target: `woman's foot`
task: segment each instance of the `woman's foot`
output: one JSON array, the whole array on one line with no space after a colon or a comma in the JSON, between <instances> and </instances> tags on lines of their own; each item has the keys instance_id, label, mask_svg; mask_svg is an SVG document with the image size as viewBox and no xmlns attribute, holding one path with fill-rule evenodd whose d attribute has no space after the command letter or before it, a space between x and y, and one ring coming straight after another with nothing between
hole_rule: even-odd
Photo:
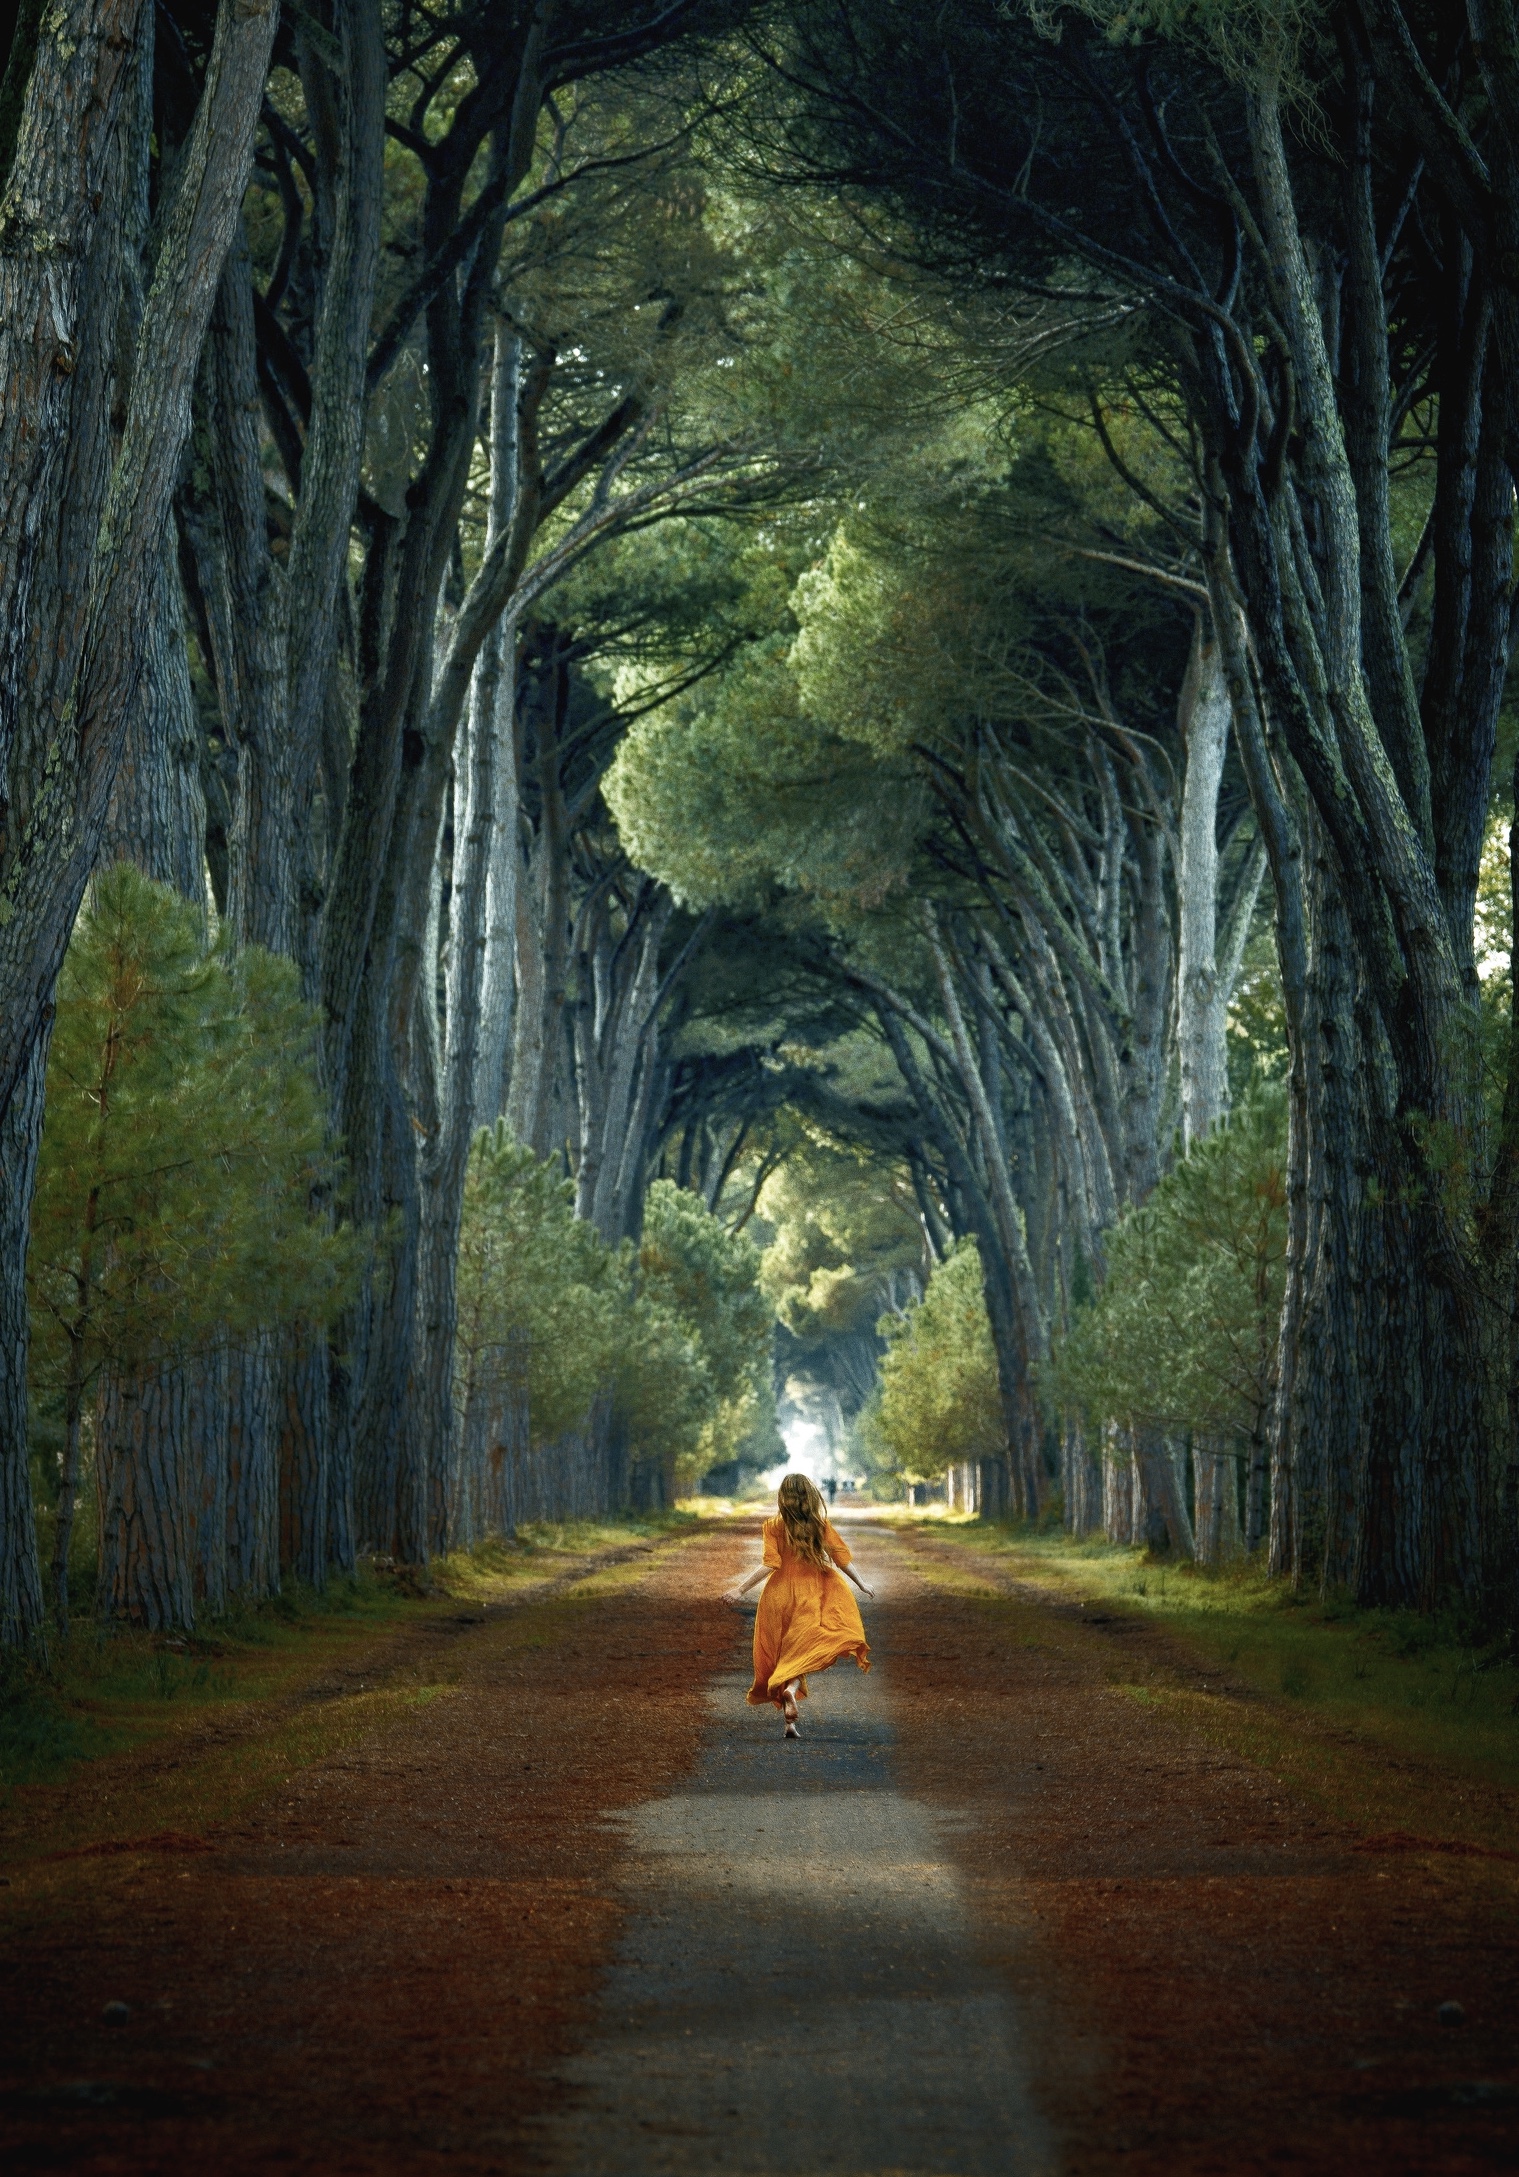
<instances>
[{"instance_id":1,"label":"woman's foot","mask_svg":"<svg viewBox=\"0 0 1519 2177\"><path fill-rule=\"evenodd\" d=\"M798 1723L798 1707L796 1695L796 1684L794 1682L783 1689L781 1707L785 1723L784 1738L799 1738Z\"/></svg>"}]
</instances>

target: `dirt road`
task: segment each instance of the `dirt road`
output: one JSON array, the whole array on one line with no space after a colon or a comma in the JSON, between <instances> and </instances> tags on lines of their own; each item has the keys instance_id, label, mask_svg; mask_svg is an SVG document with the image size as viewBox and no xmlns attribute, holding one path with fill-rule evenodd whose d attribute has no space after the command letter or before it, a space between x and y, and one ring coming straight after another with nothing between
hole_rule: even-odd
<instances>
[{"instance_id":1,"label":"dirt road","mask_svg":"<svg viewBox=\"0 0 1519 2177\"><path fill-rule=\"evenodd\" d=\"M964 1574L951 1546L862 1529L857 1558L880 1592L866 1616L879 1667L819 1679L798 1746L742 1702L747 1624L713 1599L757 1550L730 1529L667 1546L552 1597L418 1630L405 1664L417 1696L379 1728L293 1774L252 1816L16 1865L1 1895L0 2152L7 2168L126 2172L556 2172L562 2177L734 2171L956 2177L985 2172L1477 2171L1513 2167L1519 2146L1519 1868L1510 1856L1441 1854L1317 1818L1267 1775L1114 1683L1162 1666L1131 1622L1110 1631ZM1435 2006L1453 1998L1467 2023L1440 2027Z\"/></svg>"}]
</instances>

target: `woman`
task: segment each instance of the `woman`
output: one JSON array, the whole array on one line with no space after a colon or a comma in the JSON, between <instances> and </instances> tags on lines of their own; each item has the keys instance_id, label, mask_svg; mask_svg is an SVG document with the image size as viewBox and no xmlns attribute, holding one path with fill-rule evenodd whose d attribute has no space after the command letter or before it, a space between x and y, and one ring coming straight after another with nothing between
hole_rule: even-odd
<instances>
[{"instance_id":1,"label":"woman","mask_svg":"<svg viewBox=\"0 0 1519 2177\"><path fill-rule=\"evenodd\" d=\"M806 1475L790 1474L780 1484L777 1516L763 1523L764 1566L736 1592L735 1603L761 1580L768 1582L759 1603L754 1632L754 1681L746 1698L751 1705L776 1704L784 1715L786 1739L798 1738L798 1701L808 1695L806 1673L825 1669L843 1656L853 1654L861 1670L869 1670L869 1653L859 1610L840 1573L868 1596L871 1592L850 1569L851 1554L828 1520L820 1494Z\"/></svg>"}]
</instances>

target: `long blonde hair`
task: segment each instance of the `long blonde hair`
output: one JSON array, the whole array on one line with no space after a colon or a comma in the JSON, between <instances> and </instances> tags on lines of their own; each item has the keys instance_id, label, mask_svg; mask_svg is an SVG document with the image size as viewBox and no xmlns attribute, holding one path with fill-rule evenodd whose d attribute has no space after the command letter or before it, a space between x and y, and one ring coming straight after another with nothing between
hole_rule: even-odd
<instances>
[{"instance_id":1,"label":"long blonde hair","mask_svg":"<svg viewBox=\"0 0 1519 2177\"><path fill-rule=\"evenodd\" d=\"M829 1569L831 1565L824 1540L827 1515L820 1493L808 1477L800 1473L792 1473L783 1478L778 1491L778 1508L788 1543L795 1554L820 1569Z\"/></svg>"}]
</instances>

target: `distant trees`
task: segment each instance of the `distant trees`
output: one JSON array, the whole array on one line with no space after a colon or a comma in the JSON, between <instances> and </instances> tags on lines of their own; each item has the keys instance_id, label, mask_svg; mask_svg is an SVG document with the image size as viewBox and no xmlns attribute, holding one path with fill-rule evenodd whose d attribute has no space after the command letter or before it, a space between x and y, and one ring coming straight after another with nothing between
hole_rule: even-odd
<instances>
[{"instance_id":1,"label":"distant trees","mask_svg":"<svg viewBox=\"0 0 1519 2177\"><path fill-rule=\"evenodd\" d=\"M1519 1074L1494 1130L1481 1092L1473 914L1513 632L1514 316L1500 240L1514 228L1515 51L1481 7L1430 9L1359 0L1318 10L973 4L929 12L901 0L822 0L768 16L734 110L750 166L846 206L864 259L892 268L924 348L985 316L975 384L1000 388L1006 417L1049 398L1056 354L1125 492L1157 525L1141 551L1114 526L1082 547L1199 603L1202 648L1227 691L1233 749L1270 875L1289 1041L1288 1251L1271 1429L1270 1562L1278 1571L1377 1602L1428 1605L1454 1591L1511 1614L1519 1575L1514 1294L1519 1251ZM1127 1112L1139 1116L1166 1034L1145 1033L1157 979L1145 957L1147 828L1130 833L1137 906L1117 1020ZM979 1231L996 1327L1000 1254L1009 1257L1015 1331L1003 1375L1027 1377L1039 1340L1004 1206ZM1059 1078L1033 1044L1035 917L1021 917L1031 948L1013 958L1033 1077ZM980 760L960 767L964 875L989 854L970 819L987 794ZM1193 954L1204 924L1187 914L1182 999L1201 1021L1215 1000ZM1061 972L1083 977L1081 1037L1105 1005L1068 923ZM1062 839L1087 852L1092 817L1060 793ZM1017 878L1061 904L1049 845ZM1098 932L1096 896L1075 892L1070 908ZM1188 1104L1208 1073L1184 1050ZM1183 870L1199 836L1184 793Z\"/></svg>"},{"instance_id":2,"label":"distant trees","mask_svg":"<svg viewBox=\"0 0 1519 2177\"><path fill-rule=\"evenodd\" d=\"M910 1482L938 1480L948 1467L998 1460L1005 1447L995 1351L985 1302L981 1266L974 1240L964 1240L936 1266L921 1299L910 1300L900 1314L881 1318L887 1348L881 1364L879 1393L860 1417L859 1438L867 1459L877 1472Z\"/></svg>"},{"instance_id":3,"label":"distant trees","mask_svg":"<svg viewBox=\"0 0 1519 2177\"><path fill-rule=\"evenodd\" d=\"M1226 1122L1179 1157L1142 1204L1126 1210L1105 1238L1105 1274L1079 1294L1037 1386L1062 1443L1062 1483L1068 1499L1082 1499L1093 1462L1091 1501L1112 1541L1170 1541L1169 1525L1204 1562L1218 1563L1240 1547L1258 1548L1269 1506L1267 1451L1286 1257L1286 1096L1280 1083L1255 1086ZM884 1476L912 1482L937 1479L956 1466L979 1468L1003 1453L996 1362L977 1248L965 1240L937 1265L922 1298L880 1321L886 1344L878 1392L862 1415L858 1438L867 1457ZM1191 1452L1191 1511L1175 1455L1182 1445ZM979 1473L968 1494L982 1498Z\"/></svg>"},{"instance_id":4,"label":"distant trees","mask_svg":"<svg viewBox=\"0 0 1519 2177\"><path fill-rule=\"evenodd\" d=\"M1268 1448L1287 1247L1286 1096L1281 1085L1262 1084L1253 1091L1220 1130L1193 1145L1139 1207L1127 1211L1106 1239L1106 1276L1087 1302L1075 1309L1047 1379L1048 1392L1068 1412L1078 1413L1102 1448L1104 1521L1115 1540L1142 1539L1135 1522L1134 1464L1158 1456L1153 1439L1187 1438L1193 1455L1196 1551L1207 1562L1262 1543L1269 1506Z\"/></svg>"},{"instance_id":5,"label":"distant trees","mask_svg":"<svg viewBox=\"0 0 1519 2177\"><path fill-rule=\"evenodd\" d=\"M326 0L307 12L172 0L153 9L22 11L5 75L0 264L11 391L0 461L0 581L14 638L0 686L0 1638L30 1638L42 1611L28 1486L25 1255L53 988L76 910L102 851L203 893L232 944L289 957L321 1019L321 1090L344 1143L346 1186L314 1206L357 1232L361 1276L339 1323L282 1331L278 1312L196 1381L236 1441L236 1579L251 1594L352 1564L361 1546L421 1558L446 1539L453 1442L454 1264L470 1138L518 1086L535 1146L598 1153L603 1230L635 1233L673 1072L660 1038L691 931L650 883L590 874L596 855L616 863L597 789L625 718L587 674L597 643L629 644L623 614L549 624L545 603L594 548L677 509L711 520L774 495L775 431L729 374L731 254L708 233L686 153L702 92L679 58L689 40L722 35L744 7L615 9L587 0L430 19L390 0ZM611 962L612 1011L566 1046L574 976ZM172 1446L184 1417L166 1409L153 1422L170 1499L189 1451ZM638 975L619 976L636 895ZM701 670L700 614L687 612L688 669ZM596 1501L616 1494L602 1442Z\"/></svg>"},{"instance_id":6,"label":"distant trees","mask_svg":"<svg viewBox=\"0 0 1519 2177\"><path fill-rule=\"evenodd\" d=\"M880 1078L833 1122L890 1157L932 1251L974 1236L982 1266L1004 1408L1004 1456L986 1461L987 1505L1034 1515L1051 1484L1038 1383L1068 1309L1077 1262L1101 1266L1104 1231L1159 1177L1178 1123L1203 1136L1227 1104L1226 1011L1256 907L1264 860L1238 769L1227 766L1216 656L1195 625L1205 592L1167 567L1147 512L1136 537L1114 536L1104 490L1064 427L1028 422L1011 456L991 435L963 428L913 448L880 496L853 506L791 594L792 636L761 639L723 677L633 728L615 769L609 795L629 843L692 906L759 896L768 882L811 913L814 964L877 1051ZM1109 436L1129 425L1098 410Z\"/></svg>"},{"instance_id":7,"label":"distant trees","mask_svg":"<svg viewBox=\"0 0 1519 2177\"><path fill-rule=\"evenodd\" d=\"M698 1439L665 1435L670 1476L691 1480L732 1450L735 1454L770 1421L773 1440L772 1347L774 1311L760 1284L761 1259L758 1248L744 1234L731 1232L691 1191L662 1178L649 1186L637 1259L637 1296L650 1309L683 1326L693 1341L706 1390ZM641 1390L645 1437L659 1442L657 1418L663 1393L655 1375L647 1374Z\"/></svg>"},{"instance_id":8,"label":"distant trees","mask_svg":"<svg viewBox=\"0 0 1519 2177\"><path fill-rule=\"evenodd\" d=\"M650 1189L641 1244L609 1247L574 1209L574 1186L498 1126L476 1139L467 1183L459 1265L460 1325L457 1366L462 1464L451 1495L450 1538L458 1545L539 1514L554 1499L543 1470L587 1455L578 1437L591 1420L613 1440L633 1502L662 1504L763 1426L774 1410L770 1388L772 1311L758 1289L759 1253L745 1238L728 1234L693 1194L662 1180Z\"/></svg>"}]
</instances>

